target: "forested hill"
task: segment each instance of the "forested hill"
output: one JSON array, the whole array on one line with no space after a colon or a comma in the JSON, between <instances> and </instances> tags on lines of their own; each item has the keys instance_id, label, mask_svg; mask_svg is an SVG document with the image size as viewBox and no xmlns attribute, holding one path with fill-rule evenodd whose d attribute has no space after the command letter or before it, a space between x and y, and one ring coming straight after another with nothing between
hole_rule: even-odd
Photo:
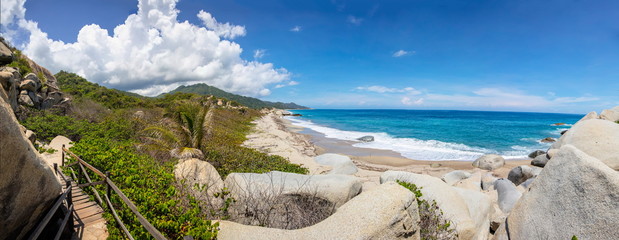
<instances>
[{"instance_id":1,"label":"forested hill","mask_svg":"<svg viewBox=\"0 0 619 240\"><path fill-rule=\"evenodd\" d=\"M248 97L230 93L217 88L206 84L201 83L197 84L188 86L181 86L174 90L168 93L174 93L178 92L187 93L193 93L203 95L212 95L219 98L225 98L234 101L251 108L256 109L267 108L290 109L308 109L308 107L302 106L292 102L288 103L264 101L256 98Z\"/></svg>"}]
</instances>

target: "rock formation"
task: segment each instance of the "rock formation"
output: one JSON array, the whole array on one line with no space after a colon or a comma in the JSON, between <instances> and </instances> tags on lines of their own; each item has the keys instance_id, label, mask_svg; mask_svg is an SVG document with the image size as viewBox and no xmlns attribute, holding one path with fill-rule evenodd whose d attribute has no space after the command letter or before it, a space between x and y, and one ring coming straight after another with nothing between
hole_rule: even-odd
<instances>
[{"instance_id":1,"label":"rock formation","mask_svg":"<svg viewBox=\"0 0 619 240\"><path fill-rule=\"evenodd\" d=\"M323 154L315 157L314 159L318 164L322 165L331 166L332 170L328 174L343 174L350 175L355 174L358 170L356 166L348 156L338 154L328 153L327 154Z\"/></svg>"},{"instance_id":2,"label":"rock formation","mask_svg":"<svg viewBox=\"0 0 619 240\"><path fill-rule=\"evenodd\" d=\"M178 164L175 166L174 173L177 180L187 188L189 189L190 194L197 199L208 203L212 206L217 206L221 203L221 199L213 197L215 193L221 192L224 186L223 181L214 167L208 162L199 159L191 158L193 159L179 160Z\"/></svg>"},{"instance_id":3,"label":"rock formation","mask_svg":"<svg viewBox=\"0 0 619 240\"><path fill-rule=\"evenodd\" d=\"M472 165L475 167L487 170L493 170L502 167L505 163L505 159L499 155L493 154L486 154L475 160Z\"/></svg>"}]
</instances>

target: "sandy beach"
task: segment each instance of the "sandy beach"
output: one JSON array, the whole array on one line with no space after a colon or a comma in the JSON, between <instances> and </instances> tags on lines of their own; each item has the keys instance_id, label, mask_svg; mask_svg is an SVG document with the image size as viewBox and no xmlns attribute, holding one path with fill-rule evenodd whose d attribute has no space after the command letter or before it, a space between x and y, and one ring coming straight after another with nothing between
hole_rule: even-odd
<instances>
[{"instance_id":1,"label":"sandy beach","mask_svg":"<svg viewBox=\"0 0 619 240\"><path fill-rule=\"evenodd\" d=\"M449 172L456 170L464 170L472 172L483 171L472 166L472 161L455 161L451 160L439 161L429 161L408 159L394 151L353 147L354 142L326 138L322 134L294 125L289 121L274 113L270 113L253 122L256 124L251 134L247 136L248 140L244 141L244 146L260 150L269 154L281 156L296 164L300 164L309 169L310 174L324 174L329 171L330 167L317 164L314 160L315 156L326 153L335 153L349 156L360 170L354 175L364 180L364 188L368 189L379 185L379 178L382 172L389 170L404 171L440 177ZM531 159L506 160L505 165L491 173L497 177L506 177L510 170L517 166L530 164Z\"/></svg>"}]
</instances>

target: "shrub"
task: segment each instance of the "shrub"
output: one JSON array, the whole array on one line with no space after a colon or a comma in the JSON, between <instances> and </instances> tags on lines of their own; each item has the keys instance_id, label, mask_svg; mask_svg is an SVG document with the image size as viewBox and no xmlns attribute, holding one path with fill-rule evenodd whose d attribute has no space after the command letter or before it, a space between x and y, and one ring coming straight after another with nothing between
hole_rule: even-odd
<instances>
[{"instance_id":1,"label":"shrub","mask_svg":"<svg viewBox=\"0 0 619 240\"><path fill-rule=\"evenodd\" d=\"M397 180L397 183L414 193L418 204L420 219L419 225L420 229L421 239L441 240L448 239L457 239L457 235L452 227L452 223L449 221L444 219L443 213L439 208L434 200L430 202L421 198L423 194L422 195L421 189L414 184Z\"/></svg>"},{"instance_id":2,"label":"shrub","mask_svg":"<svg viewBox=\"0 0 619 240\"><path fill-rule=\"evenodd\" d=\"M14 52L14 61L7 65L10 67L14 67L18 68L20 73L22 77L31 72L32 72L32 70L28 62L25 58L22 57L22 54L20 50L15 49Z\"/></svg>"}]
</instances>

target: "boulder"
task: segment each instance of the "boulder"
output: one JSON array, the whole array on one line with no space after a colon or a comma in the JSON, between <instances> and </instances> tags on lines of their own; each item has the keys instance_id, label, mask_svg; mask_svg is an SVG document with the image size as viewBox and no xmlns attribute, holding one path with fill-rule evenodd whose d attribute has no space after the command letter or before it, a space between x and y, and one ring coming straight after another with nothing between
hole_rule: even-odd
<instances>
[{"instance_id":1,"label":"boulder","mask_svg":"<svg viewBox=\"0 0 619 240\"><path fill-rule=\"evenodd\" d=\"M0 98L0 197L0 238L13 239L21 239L26 238L28 233L47 212L61 192L61 186L55 175L23 133L9 105Z\"/></svg>"},{"instance_id":2,"label":"boulder","mask_svg":"<svg viewBox=\"0 0 619 240\"><path fill-rule=\"evenodd\" d=\"M532 159L533 159L540 155L542 155L546 153L547 152L545 152L541 150L537 150L533 152L532 152L527 156Z\"/></svg>"},{"instance_id":3,"label":"boulder","mask_svg":"<svg viewBox=\"0 0 619 240\"><path fill-rule=\"evenodd\" d=\"M179 163L175 165L174 173L177 180L186 187L191 189L188 191L197 199L211 204L211 206L219 206L221 199L214 197L214 194L221 192L224 186L223 181L215 168L209 162L194 158L184 160L179 160Z\"/></svg>"},{"instance_id":4,"label":"boulder","mask_svg":"<svg viewBox=\"0 0 619 240\"><path fill-rule=\"evenodd\" d=\"M524 182L528 179L534 177L536 177L542 170L543 169L538 167L532 166L523 165L513 168L508 174L508 179L514 183L515 185L519 185Z\"/></svg>"},{"instance_id":5,"label":"boulder","mask_svg":"<svg viewBox=\"0 0 619 240\"><path fill-rule=\"evenodd\" d=\"M531 165L539 167L544 167L549 160L549 159L546 154L544 154L536 157L531 161Z\"/></svg>"},{"instance_id":6,"label":"boulder","mask_svg":"<svg viewBox=\"0 0 619 240\"><path fill-rule=\"evenodd\" d=\"M355 174L358 170L356 166L348 156L338 154L329 153L323 154L315 157L314 160L319 164L333 167L329 174L341 174L350 175Z\"/></svg>"},{"instance_id":7,"label":"boulder","mask_svg":"<svg viewBox=\"0 0 619 240\"><path fill-rule=\"evenodd\" d=\"M464 199L468 207L472 219L476 225L477 232L473 239L487 240L488 236L488 230L490 226L490 218L494 213L494 209L491 200L485 195L477 191L469 190L456 187L455 189L458 194Z\"/></svg>"},{"instance_id":8,"label":"boulder","mask_svg":"<svg viewBox=\"0 0 619 240\"><path fill-rule=\"evenodd\" d=\"M219 221L219 231L217 237L222 240L240 239L297 239L301 240L322 239L420 239L418 222L419 218L418 208L413 193L394 182L390 182L381 185L370 191L364 192L340 207L333 215L314 225L299 229L287 230L244 225L227 221Z\"/></svg>"},{"instance_id":9,"label":"boulder","mask_svg":"<svg viewBox=\"0 0 619 240\"><path fill-rule=\"evenodd\" d=\"M307 194L325 199L339 207L361 192L362 183L361 180L353 176L336 174L322 175L306 175L274 171L261 174L253 173L233 173L228 175L223 184L229 189L232 196L237 199L246 198L250 198L259 200L263 196L277 194L275 195L296 194Z\"/></svg>"},{"instance_id":10,"label":"boulder","mask_svg":"<svg viewBox=\"0 0 619 240\"><path fill-rule=\"evenodd\" d=\"M618 106L611 109L604 110L600 113L599 118L613 122L619 121L619 106Z\"/></svg>"},{"instance_id":11,"label":"boulder","mask_svg":"<svg viewBox=\"0 0 619 240\"><path fill-rule=\"evenodd\" d=\"M492 173L486 173L481 179L481 188L486 191L491 190L494 186L494 184L497 179L497 178L492 175Z\"/></svg>"},{"instance_id":12,"label":"boulder","mask_svg":"<svg viewBox=\"0 0 619 240\"><path fill-rule=\"evenodd\" d=\"M609 121L598 119L592 119L588 120L582 121L573 126L569 132L562 136L562 145L572 145L587 154L602 161L610 167L616 170L619 170L619 154L618 150L619 142L619 124Z\"/></svg>"},{"instance_id":13,"label":"boulder","mask_svg":"<svg viewBox=\"0 0 619 240\"><path fill-rule=\"evenodd\" d=\"M0 70L0 82L1 88L3 88L5 92L6 96L5 102L9 103L13 111L17 111L18 105L18 97L19 93L17 88L18 86L18 82L21 77L19 72L15 68L9 67L2 67Z\"/></svg>"},{"instance_id":14,"label":"boulder","mask_svg":"<svg viewBox=\"0 0 619 240\"><path fill-rule=\"evenodd\" d=\"M565 123L556 123L552 124L552 126L561 126L567 124Z\"/></svg>"},{"instance_id":15,"label":"boulder","mask_svg":"<svg viewBox=\"0 0 619 240\"><path fill-rule=\"evenodd\" d=\"M522 193L518 191L515 185L511 181L504 179L499 179L495 182L495 186L494 186L498 193L498 204L501 211L505 213L509 213L522 195Z\"/></svg>"},{"instance_id":16,"label":"boulder","mask_svg":"<svg viewBox=\"0 0 619 240\"><path fill-rule=\"evenodd\" d=\"M46 97L41 104L41 109L47 109L51 108L55 105L59 104L63 99L63 94L60 92L49 92Z\"/></svg>"},{"instance_id":17,"label":"boulder","mask_svg":"<svg viewBox=\"0 0 619 240\"><path fill-rule=\"evenodd\" d=\"M36 141L36 135L33 131L29 130L26 130L25 135L28 140L34 145L34 144Z\"/></svg>"},{"instance_id":18,"label":"boulder","mask_svg":"<svg viewBox=\"0 0 619 240\"><path fill-rule=\"evenodd\" d=\"M603 162L570 145L565 145L561 150L546 166L545 170L537 177L535 182L528 191L513 208L506 222L506 231L510 239L569 239L573 236L583 239L619 239L619 228L615 227L619 219L619 173L608 166Z\"/></svg>"},{"instance_id":19,"label":"boulder","mask_svg":"<svg viewBox=\"0 0 619 240\"><path fill-rule=\"evenodd\" d=\"M556 149L549 149L547 153L546 152L546 156L548 159L552 159L552 157L560 150Z\"/></svg>"},{"instance_id":20,"label":"boulder","mask_svg":"<svg viewBox=\"0 0 619 240\"><path fill-rule=\"evenodd\" d=\"M568 130L564 130L560 132L560 135L564 135Z\"/></svg>"},{"instance_id":21,"label":"boulder","mask_svg":"<svg viewBox=\"0 0 619 240\"><path fill-rule=\"evenodd\" d=\"M540 140L540 142L545 143L557 142L556 141L556 139L550 137L546 137L546 138Z\"/></svg>"},{"instance_id":22,"label":"boulder","mask_svg":"<svg viewBox=\"0 0 619 240\"><path fill-rule=\"evenodd\" d=\"M29 106L34 107L34 103L30 97L31 96L25 95L19 95L18 102L19 104Z\"/></svg>"},{"instance_id":23,"label":"boulder","mask_svg":"<svg viewBox=\"0 0 619 240\"><path fill-rule=\"evenodd\" d=\"M521 186L526 189L528 189L531 184L532 184L535 179L535 177L531 178L528 179L524 182L519 185L520 186Z\"/></svg>"},{"instance_id":24,"label":"boulder","mask_svg":"<svg viewBox=\"0 0 619 240\"><path fill-rule=\"evenodd\" d=\"M455 229L460 239L474 239L479 234L481 230L477 228L478 224L472 219L467 202L454 187L448 185L438 178L427 175L418 174L407 172L389 170L383 173L380 178L380 182L384 183L397 180L412 183L421 188L422 195L421 198L430 202L435 201L437 205L442 212L444 217L455 225ZM483 229L485 232L489 229Z\"/></svg>"},{"instance_id":25,"label":"boulder","mask_svg":"<svg viewBox=\"0 0 619 240\"><path fill-rule=\"evenodd\" d=\"M31 91L29 92L34 92L38 91L39 85L34 81L29 79L25 79L23 80L22 80L19 86L19 89L23 91L24 90Z\"/></svg>"},{"instance_id":26,"label":"boulder","mask_svg":"<svg viewBox=\"0 0 619 240\"><path fill-rule=\"evenodd\" d=\"M453 185L452 186L456 183L460 181L468 178L472 176L472 174L468 172L461 170L458 170L447 173L440 179L442 180L449 185Z\"/></svg>"},{"instance_id":27,"label":"boulder","mask_svg":"<svg viewBox=\"0 0 619 240\"><path fill-rule=\"evenodd\" d=\"M594 111L592 111L587 114L576 123L578 123L582 121L588 120L591 119L597 119L599 118L598 114Z\"/></svg>"},{"instance_id":28,"label":"boulder","mask_svg":"<svg viewBox=\"0 0 619 240\"><path fill-rule=\"evenodd\" d=\"M501 167L505 164L505 160L502 156L494 154L486 154L477 159L473 162L473 166L479 168L492 171L493 170Z\"/></svg>"},{"instance_id":29,"label":"boulder","mask_svg":"<svg viewBox=\"0 0 619 240\"><path fill-rule=\"evenodd\" d=\"M0 41L0 65L3 65L8 64L12 62L14 58L12 51L6 46L4 42Z\"/></svg>"},{"instance_id":30,"label":"boulder","mask_svg":"<svg viewBox=\"0 0 619 240\"><path fill-rule=\"evenodd\" d=\"M363 142L370 142L374 141L374 137L372 136L367 135L369 136L364 136L356 139Z\"/></svg>"}]
</instances>

